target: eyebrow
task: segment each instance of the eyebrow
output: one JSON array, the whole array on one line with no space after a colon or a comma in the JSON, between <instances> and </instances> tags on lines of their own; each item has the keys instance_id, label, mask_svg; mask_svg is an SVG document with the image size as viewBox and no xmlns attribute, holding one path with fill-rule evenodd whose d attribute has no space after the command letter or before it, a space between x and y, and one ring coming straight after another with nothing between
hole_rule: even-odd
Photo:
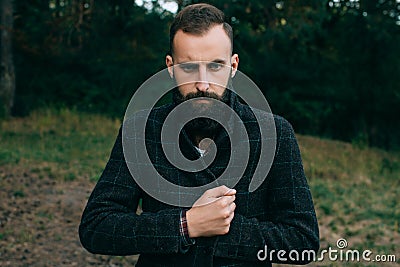
<instances>
[{"instance_id":1,"label":"eyebrow","mask_svg":"<svg viewBox=\"0 0 400 267\"><path fill-rule=\"evenodd\" d=\"M177 64L182 64L191 63L200 62L215 63L226 65L226 60L222 59L215 59L211 61L195 61L191 60L180 62L175 63Z\"/></svg>"},{"instance_id":2,"label":"eyebrow","mask_svg":"<svg viewBox=\"0 0 400 267\"><path fill-rule=\"evenodd\" d=\"M210 62L222 64L226 64L226 61L222 59L216 59Z\"/></svg>"}]
</instances>

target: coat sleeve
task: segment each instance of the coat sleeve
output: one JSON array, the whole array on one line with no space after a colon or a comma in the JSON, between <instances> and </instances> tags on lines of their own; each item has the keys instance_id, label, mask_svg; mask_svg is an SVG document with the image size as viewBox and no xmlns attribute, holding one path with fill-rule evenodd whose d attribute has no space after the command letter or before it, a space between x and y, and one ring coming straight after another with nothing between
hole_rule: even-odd
<instances>
[{"instance_id":1,"label":"coat sleeve","mask_svg":"<svg viewBox=\"0 0 400 267\"><path fill-rule=\"evenodd\" d=\"M276 121L277 139L277 148L274 161L269 174L261 189L267 195L266 202L262 205L269 208L265 212L265 220L260 220L256 218L248 218L236 213L231 223L229 234L217 237L214 255L220 257L238 259L246 261L259 261L257 255L259 251L267 249L268 254L265 262L275 262L304 264L312 261L308 258L308 254L316 253L319 248L319 237L317 220L309 187L307 183L302 164L299 148L291 125L285 120L279 117ZM280 255L281 260L276 256L279 250L285 251L285 255ZM290 260L289 253L293 250L297 251L299 257L293 252ZM269 252L273 251L271 259ZM304 251L305 258L301 256ZM259 255L264 256L264 251Z\"/></svg>"},{"instance_id":2,"label":"coat sleeve","mask_svg":"<svg viewBox=\"0 0 400 267\"><path fill-rule=\"evenodd\" d=\"M160 254L169 253L177 253L179 249L180 241L179 225L180 209L173 209L163 210L153 213L147 212L137 215L136 212L142 192L138 185L134 181L124 160L122 148L122 132L121 128L108 162L88 201L82 216L79 228L79 234L82 245L90 252L99 254L118 255L129 255L143 253L156 253Z\"/></svg>"}]
</instances>

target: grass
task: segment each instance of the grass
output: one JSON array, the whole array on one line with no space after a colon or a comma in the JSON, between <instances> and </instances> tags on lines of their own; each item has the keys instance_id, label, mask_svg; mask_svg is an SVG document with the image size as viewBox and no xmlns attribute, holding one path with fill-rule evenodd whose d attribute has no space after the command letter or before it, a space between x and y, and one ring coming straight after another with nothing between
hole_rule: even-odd
<instances>
[{"instance_id":1,"label":"grass","mask_svg":"<svg viewBox=\"0 0 400 267\"><path fill-rule=\"evenodd\" d=\"M389 152L374 148L362 148L356 145L332 140L325 140L308 136L298 136L298 140L302 154L306 174L308 178L313 196L321 231L321 248L336 247L336 240L343 237L348 241L349 249L365 250L370 249L376 254L398 254L397 246L400 242L400 203L398 199L400 192L400 152ZM396 255L398 263L400 255Z\"/></svg>"},{"instance_id":2,"label":"grass","mask_svg":"<svg viewBox=\"0 0 400 267\"><path fill-rule=\"evenodd\" d=\"M370 249L375 253L396 254L398 262L400 255L396 246L400 243L400 203L397 199L400 195L400 153L386 151L374 148L367 148L347 143L299 135L298 140L302 155L305 170L312 192L320 227L321 248L336 247L336 241L340 238L348 239L349 249ZM26 168L30 174L40 179L46 177L65 182L80 180L95 182L106 164L121 122L98 115L79 113L69 109L53 110L37 110L25 118L14 118L0 122L0 167L11 169L16 166ZM13 197L23 198L26 194L16 186ZM20 235L28 241L32 236L21 229ZM48 216L44 213L38 217ZM0 240L5 236L1 233Z\"/></svg>"},{"instance_id":3,"label":"grass","mask_svg":"<svg viewBox=\"0 0 400 267\"><path fill-rule=\"evenodd\" d=\"M16 118L0 122L1 135L0 136L1 147L0 154L0 165L21 165L30 166L30 172L37 174L38 178L48 176L67 181L72 181L83 175L89 179L95 180L101 172L105 165L120 125L120 121L107 118L97 115L79 113L67 109L57 110L42 110L36 111L25 118Z\"/></svg>"}]
</instances>

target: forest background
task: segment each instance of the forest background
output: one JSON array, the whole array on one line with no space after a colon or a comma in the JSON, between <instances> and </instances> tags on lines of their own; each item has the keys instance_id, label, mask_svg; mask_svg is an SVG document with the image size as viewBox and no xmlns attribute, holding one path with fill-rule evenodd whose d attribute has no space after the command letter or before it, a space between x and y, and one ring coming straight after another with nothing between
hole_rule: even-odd
<instances>
[{"instance_id":1,"label":"forest background","mask_svg":"<svg viewBox=\"0 0 400 267\"><path fill-rule=\"evenodd\" d=\"M356 143L362 146L376 146L391 150L400 148L400 78L400 0L342 0L272 1L256 0L248 1L234 0L230 1L207 1L224 10L234 29L234 51L240 55L240 69L258 85L268 100L274 113L282 115L292 123L297 132ZM6 115L25 116L33 110L44 107L64 107L121 118L128 103L138 86L155 73L165 67L164 58L168 50L168 29L174 14L167 6L174 6L176 11L188 4L199 1L137 1L127 0L105 1L54 0L46 1L16 1L12 7L3 7L3 13L12 12L12 20L3 19L2 32L9 32L9 38L2 38L2 72L0 99L1 113ZM14 1L2 0L3 6Z\"/></svg>"}]
</instances>

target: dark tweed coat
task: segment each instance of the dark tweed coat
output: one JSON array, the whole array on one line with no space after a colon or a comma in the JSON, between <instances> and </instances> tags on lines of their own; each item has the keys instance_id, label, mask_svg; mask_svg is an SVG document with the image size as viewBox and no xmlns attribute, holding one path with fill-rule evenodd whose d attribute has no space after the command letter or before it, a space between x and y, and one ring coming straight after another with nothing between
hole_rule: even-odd
<instances>
[{"instance_id":1,"label":"dark tweed coat","mask_svg":"<svg viewBox=\"0 0 400 267\"><path fill-rule=\"evenodd\" d=\"M196 239L196 243L185 253L180 251L181 239L179 229L180 208L167 205L156 200L148 195L136 184L129 171L123 155L121 129L114 146L109 161L87 203L79 229L80 238L84 248L93 253L116 255L140 254L137 266L271 266L271 261L258 261L257 254L266 245L269 251L285 250L288 254L291 249L300 253L305 250L318 250L319 246L318 226L311 195L304 173L299 150L292 127L286 120L278 116L274 116L277 135L277 143L274 161L266 179L256 191L249 193L248 187L260 153L260 135L255 116L248 107L231 97L231 106L243 121L250 137L250 159L243 177L235 187L237 191L235 202L237 206L228 234L214 237ZM174 183L187 186L197 186L212 181L222 173L229 159L229 139L226 132L222 130L215 140L218 150L216 158L209 168L197 173L185 172L172 167L163 154L159 137L162 123L166 116L173 108L173 103L155 109L151 112L146 129L146 143L149 155L158 172ZM184 155L193 159L198 158L199 154L188 137L184 133L180 141L180 146ZM139 199L142 199L143 214L136 215ZM272 262L279 262L275 253ZM294 261L300 265L307 261Z\"/></svg>"}]
</instances>

